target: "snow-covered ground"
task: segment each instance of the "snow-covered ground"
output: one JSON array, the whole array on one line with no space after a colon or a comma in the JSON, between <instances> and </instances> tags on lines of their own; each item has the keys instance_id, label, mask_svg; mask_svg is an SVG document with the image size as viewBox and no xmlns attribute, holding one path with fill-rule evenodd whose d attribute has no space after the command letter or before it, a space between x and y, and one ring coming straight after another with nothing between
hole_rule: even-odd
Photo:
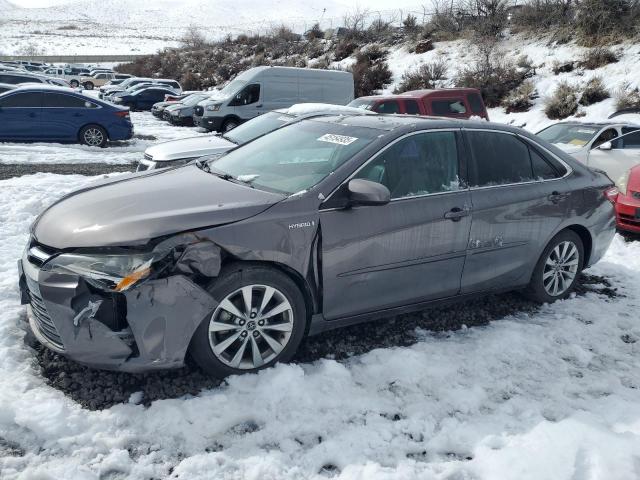
<instances>
[{"instance_id":1,"label":"snow-covered ground","mask_svg":"<svg viewBox=\"0 0 640 480\"><path fill-rule=\"evenodd\" d=\"M141 398L100 411L87 411L44 382L31 351L22 344L23 331L16 324L24 316L16 283L16 263L27 240L29 223L53 199L92 180L86 177L39 174L0 181L0 365L0 478L75 480L172 478L181 479L307 479L332 477L342 479L464 479L539 480L636 479L640 477L640 329L640 243L626 243L617 236L607 256L589 272L607 277L619 293L614 298L592 293L499 320L488 325L442 334L418 331L419 342L409 347L380 349L339 362L326 358L310 364L281 365L258 374L230 378L227 384L192 397L156 401L147 408L137 403Z\"/></svg>"},{"instance_id":2,"label":"snow-covered ground","mask_svg":"<svg viewBox=\"0 0 640 480\"><path fill-rule=\"evenodd\" d=\"M112 142L105 148L92 147L75 144L43 143L0 143L0 164L15 163L97 163L126 164L141 160L144 152L149 146L160 142L205 135L202 130L192 127L176 127L156 118L150 112L131 112L131 118L134 125L134 138L128 141Z\"/></svg>"}]
</instances>

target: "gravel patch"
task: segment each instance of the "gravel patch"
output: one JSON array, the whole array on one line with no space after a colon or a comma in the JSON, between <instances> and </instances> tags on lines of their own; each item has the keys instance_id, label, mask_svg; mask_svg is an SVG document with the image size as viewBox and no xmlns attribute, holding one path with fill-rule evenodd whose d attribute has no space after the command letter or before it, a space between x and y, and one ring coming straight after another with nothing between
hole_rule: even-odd
<instances>
[{"instance_id":1,"label":"gravel patch","mask_svg":"<svg viewBox=\"0 0 640 480\"><path fill-rule=\"evenodd\" d=\"M0 164L0 180L38 173L73 174L92 176L116 172L134 171L135 167L130 164L85 163L62 164L50 164L44 163L40 164L34 163L22 163L18 164Z\"/></svg>"},{"instance_id":2,"label":"gravel patch","mask_svg":"<svg viewBox=\"0 0 640 480\"><path fill-rule=\"evenodd\" d=\"M497 295L492 295L447 306L432 308L421 312L396 316L328 332L306 339L293 361L304 363L326 358L344 361L352 356L362 354L377 348L404 347L418 342L418 331L447 332L469 327L478 327L516 313L533 313L538 309L538 305L516 292ZM96 370L78 364L50 351L36 343L32 343L37 361L47 382L86 408L93 410L104 409L116 404L131 401L148 405L155 400L195 395L204 390L213 388L224 382L210 378L188 359L186 367L178 369L142 374L134 374ZM593 291L603 296L605 301L619 295L611 283L604 277L582 274L577 290L578 295Z\"/></svg>"}]
</instances>

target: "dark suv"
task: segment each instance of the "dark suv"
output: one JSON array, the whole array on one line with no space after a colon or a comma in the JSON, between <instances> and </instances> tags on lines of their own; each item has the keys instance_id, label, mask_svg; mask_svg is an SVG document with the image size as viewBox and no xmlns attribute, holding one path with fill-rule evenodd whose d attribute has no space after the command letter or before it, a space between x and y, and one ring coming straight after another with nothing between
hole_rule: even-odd
<instances>
[{"instance_id":1,"label":"dark suv","mask_svg":"<svg viewBox=\"0 0 640 480\"><path fill-rule=\"evenodd\" d=\"M522 287L536 300L549 302L569 296L581 270L599 260L613 239L615 224L613 207L607 196L613 184L604 174L588 169L551 145L519 129L483 122L398 116L337 116L305 120L282 128L217 157L184 166L107 179L63 198L43 212L32 225L30 242L20 263L22 299L28 306L30 328L44 345L84 364L102 368L135 371L181 366L189 352L207 372L219 376L252 371L291 359L304 335L424 307L440 302Z\"/></svg>"}]
</instances>

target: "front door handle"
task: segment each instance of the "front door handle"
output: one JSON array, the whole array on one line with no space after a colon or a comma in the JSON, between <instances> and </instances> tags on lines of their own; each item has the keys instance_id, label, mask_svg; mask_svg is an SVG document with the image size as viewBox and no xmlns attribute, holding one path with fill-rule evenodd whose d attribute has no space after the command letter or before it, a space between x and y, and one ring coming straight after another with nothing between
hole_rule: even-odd
<instances>
[{"instance_id":1,"label":"front door handle","mask_svg":"<svg viewBox=\"0 0 640 480\"><path fill-rule=\"evenodd\" d=\"M464 217L468 216L470 213L470 209L467 207L463 208L455 207L449 211L444 214L444 218L451 220L455 222L460 221Z\"/></svg>"}]
</instances>

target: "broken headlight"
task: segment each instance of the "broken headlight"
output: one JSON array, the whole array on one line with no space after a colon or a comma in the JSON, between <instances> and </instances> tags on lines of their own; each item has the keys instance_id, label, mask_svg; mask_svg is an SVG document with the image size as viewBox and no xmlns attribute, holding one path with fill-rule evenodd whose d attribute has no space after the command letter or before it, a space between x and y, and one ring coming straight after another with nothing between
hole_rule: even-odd
<instances>
[{"instance_id":1,"label":"broken headlight","mask_svg":"<svg viewBox=\"0 0 640 480\"><path fill-rule=\"evenodd\" d=\"M118 291L126 290L147 277L151 274L151 267L154 260L154 253L144 253L140 254L97 255L85 254L61 254L45 264L42 269L54 273L71 273L81 276L89 283L103 289Z\"/></svg>"}]
</instances>

